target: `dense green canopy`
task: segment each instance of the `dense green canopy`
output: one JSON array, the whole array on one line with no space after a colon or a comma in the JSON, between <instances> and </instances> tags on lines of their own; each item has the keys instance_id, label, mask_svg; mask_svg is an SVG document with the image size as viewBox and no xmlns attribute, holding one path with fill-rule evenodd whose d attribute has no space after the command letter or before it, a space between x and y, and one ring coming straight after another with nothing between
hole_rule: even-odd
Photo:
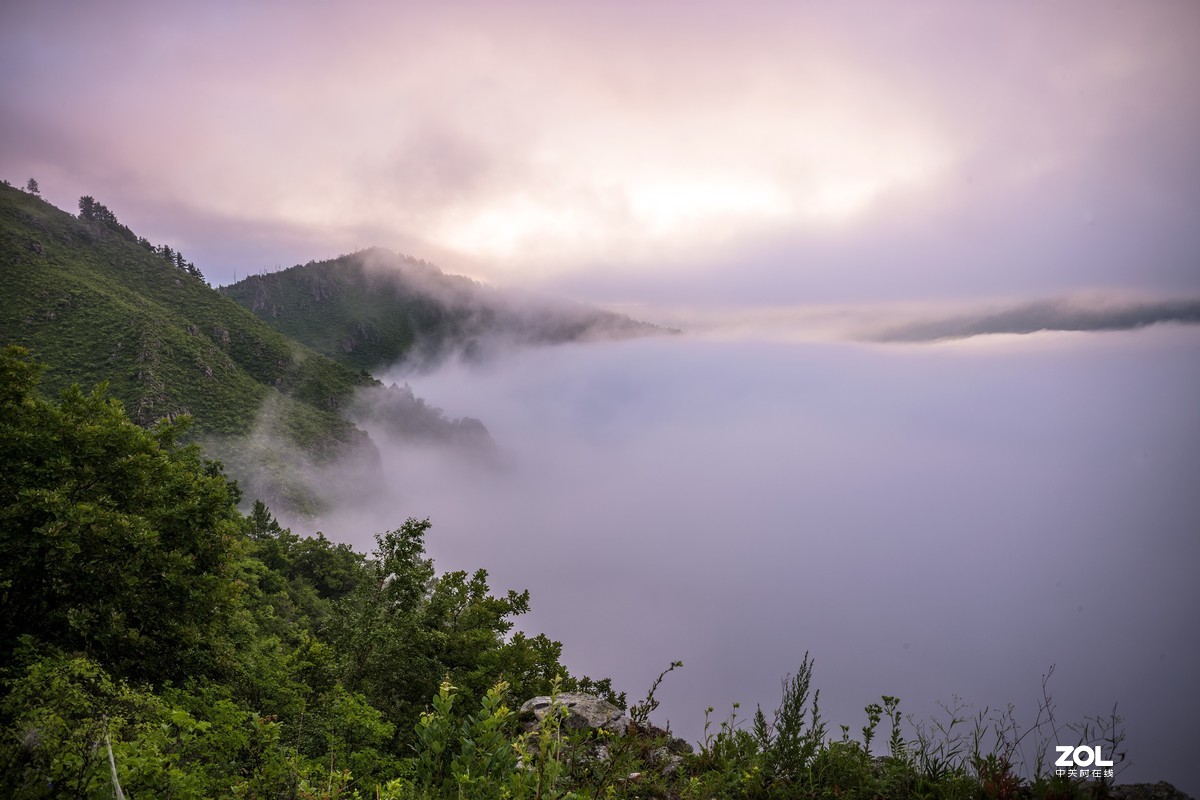
<instances>
[{"instance_id":1,"label":"dense green canopy","mask_svg":"<svg viewBox=\"0 0 1200 800\"><path fill-rule=\"evenodd\" d=\"M378 548L369 558L322 536L303 538L280 526L261 502L245 517L236 507L239 493L217 465L177 439L187 417L146 429L133 424L102 386L91 393L71 386L54 402L36 393L42 368L18 347L0 351L0 634L0 797L113 796L98 737L109 735L126 791L135 796L215 797L239 791L251 796L295 797L309 777L335 773L362 785L399 773L415 739L415 722L444 677L480 698L493 683L506 678L514 697L546 691L558 673L561 646L544 638L510 634L513 617L528 610L528 593L490 594L486 572L437 574L423 551L429 521L410 520L377 538Z\"/></svg>"}]
</instances>

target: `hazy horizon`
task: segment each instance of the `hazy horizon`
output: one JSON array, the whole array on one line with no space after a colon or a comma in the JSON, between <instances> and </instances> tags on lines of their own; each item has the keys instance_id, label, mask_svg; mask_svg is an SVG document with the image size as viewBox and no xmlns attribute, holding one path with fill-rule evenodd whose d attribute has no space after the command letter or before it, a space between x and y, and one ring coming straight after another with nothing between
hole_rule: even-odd
<instances>
[{"instance_id":1,"label":"hazy horizon","mask_svg":"<svg viewBox=\"0 0 1200 800\"><path fill-rule=\"evenodd\" d=\"M1200 292L1200 229L1194 223L1200 184L1200 6L1183 0L1147 4L1068 2L1042 7L931 2L899 12L880 3L614 4L519 2L503 6L469 1L447 4L299 3L242 5L132 2L102 9L58 2L6 4L0 12L0 107L9 127L0 151L0 174L18 186L35 176L45 197L70 211L81 194L94 195L136 232L181 250L215 283L378 244L494 284L532 286L603 305L741 306L1053 296L1084 290L1138 290L1156 295Z\"/></svg>"}]
</instances>

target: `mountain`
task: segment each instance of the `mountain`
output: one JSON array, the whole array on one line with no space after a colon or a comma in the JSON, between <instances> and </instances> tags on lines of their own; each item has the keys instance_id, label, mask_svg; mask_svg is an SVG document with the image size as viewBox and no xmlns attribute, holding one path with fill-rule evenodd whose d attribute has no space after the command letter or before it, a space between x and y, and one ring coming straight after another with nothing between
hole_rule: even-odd
<instances>
[{"instance_id":1,"label":"mountain","mask_svg":"<svg viewBox=\"0 0 1200 800\"><path fill-rule=\"evenodd\" d=\"M90 197L81 199L81 217L75 217L29 193L0 184L0 345L22 345L47 366L42 386L52 394L76 383L88 388L103 382L136 422L144 426L187 414L193 419L191 438L202 441L209 455L225 460L227 469L249 492L281 509L317 512L319 491L305 472L314 464L328 464L354 451L369 472L372 446L356 422L365 423L370 413L382 414L390 429L419 430L425 438L491 442L478 422L449 420L397 387L387 390L366 372L343 365L282 334L203 281L199 271L167 246L155 247L118 222L114 214Z\"/></svg>"},{"instance_id":2,"label":"mountain","mask_svg":"<svg viewBox=\"0 0 1200 800\"><path fill-rule=\"evenodd\" d=\"M210 457L221 459L251 499L262 499L280 511L319 513L323 497L371 491L379 456L366 430L408 443L441 443L480 457L494 456L494 442L478 419L450 419L414 395L408 386L383 387L369 372L402 360L411 365L457 352L472 356L506 344L526 345L662 333L663 329L598 309L505 293L379 248L253 277L219 290L206 285L200 270L167 245L156 246L136 234L94 197L81 197L79 217L60 210L31 192L0 184L0 345L22 345L48 367L41 385L52 394L76 383L88 389L103 382L140 426L189 414L191 440L201 441Z\"/></svg>"},{"instance_id":3,"label":"mountain","mask_svg":"<svg viewBox=\"0 0 1200 800\"><path fill-rule=\"evenodd\" d=\"M561 343L593 338L620 338L662 333L666 330L625 316L582 305L523 296L489 287L464 277L445 274L433 265L377 247L325 261L298 265L282 271L248 277L220 290L277 330L346 365L358 369L374 370L400 362L418 365L441 359L453 351L475 357L500 344L528 345Z\"/></svg>"},{"instance_id":4,"label":"mountain","mask_svg":"<svg viewBox=\"0 0 1200 800\"><path fill-rule=\"evenodd\" d=\"M232 434L249 432L266 397L275 396L292 430L311 448L322 450L354 438L353 428L335 412L358 388L374 383L372 378L323 357L279 333L204 283L118 230L103 223L76 218L31 195L10 187L0 187L0 270L5 291L0 295L0 340L25 346L49 366L44 385L52 390L107 381L111 393L124 402L133 420L146 425L160 418L191 413L200 432Z\"/></svg>"}]
</instances>

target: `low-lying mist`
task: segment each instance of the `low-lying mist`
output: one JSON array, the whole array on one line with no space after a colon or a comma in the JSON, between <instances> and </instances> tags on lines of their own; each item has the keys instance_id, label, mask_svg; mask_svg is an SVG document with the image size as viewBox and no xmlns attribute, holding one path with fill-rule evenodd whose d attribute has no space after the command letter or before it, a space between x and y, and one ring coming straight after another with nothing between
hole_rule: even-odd
<instances>
[{"instance_id":1,"label":"low-lying mist","mask_svg":"<svg viewBox=\"0 0 1200 800\"><path fill-rule=\"evenodd\" d=\"M410 443L374 426L386 487L318 520L325 533L369 551L373 532L396 527L408 516L432 518L429 550L440 570L488 568L494 589L531 589L533 610L520 625L564 642L564 660L576 674L609 675L634 698L674 659L686 664L661 687L659 720L693 741L700 738L708 705L720 720L738 700L745 720L757 702L774 709L781 680L811 651L824 714L831 727L864 725L863 706L891 693L917 719L929 719L956 695L980 709L1015 703L1018 720L1032 724L1047 669L1060 723L1117 709L1126 719L1129 779L1166 779L1187 790L1200 700L1191 685L1200 668L1194 618L1200 607L1200 495L1195 491L1200 470L1200 330L1158 326L1135 332L990 337L940 345L708 340L687 336L521 350L481 363L453 363L427 375L383 375L384 382L403 381L450 417L473 416L484 421L503 458L476 459L466 451Z\"/></svg>"}]
</instances>

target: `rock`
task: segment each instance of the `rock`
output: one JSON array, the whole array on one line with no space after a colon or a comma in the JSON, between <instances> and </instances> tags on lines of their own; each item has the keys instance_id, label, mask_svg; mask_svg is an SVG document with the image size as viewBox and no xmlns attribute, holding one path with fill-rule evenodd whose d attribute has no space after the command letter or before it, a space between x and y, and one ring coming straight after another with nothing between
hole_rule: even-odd
<instances>
[{"instance_id":1,"label":"rock","mask_svg":"<svg viewBox=\"0 0 1200 800\"><path fill-rule=\"evenodd\" d=\"M567 692L557 696L557 704L566 708L567 713L563 721L563 727L568 730L592 730L602 728L616 735L624 735L628 730L631 721L618 707L598 697L584 693ZM521 706L519 713L522 718L526 718L525 727L527 731L535 729L539 723L551 711L551 698L547 696L539 696L529 700Z\"/></svg>"},{"instance_id":2,"label":"rock","mask_svg":"<svg viewBox=\"0 0 1200 800\"><path fill-rule=\"evenodd\" d=\"M1188 795L1175 788L1172 784L1166 782L1134 784L1116 785L1109 788L1109 797L1113 800L1192 800Z\"/></svg>"},{"instance_id":3,"label":"rock","mask_svg":"<svg viewBox=\"0 0 1200 800\"><path fill-rule=\"evenodd\" d=\"M656 749L650 754L650 760L658 767L658 771L664 775L669 775L673 774L679 770L683 763L683 758L667 747L663 746Z\"/></svg>"},{"instance_id":4,"label":"rock","mask_svg":"<svg viewBox=\"0 0 1200 800\"><path fill-rule=\"evenodd\" d=\"M679 772L684 764L684 754L693 752L691 745L684 740L672 737L668 731L647 723L637 725L616 706L598 697L583 693L564 693L557 696L557 704L567 710L562 725L565 730L588 732L603 729L611 735L629 737L620 743L601 737L583 737L585 741L571 746L580 748L575 754L587 761L605 763L614 757L614 753L632 754L646 767L652 767L655 773L666 776ZM551 697L539 695L520 706L519 715L526 733L533 733L551 710ZM629 782L640 781L644 773L635 771L622 780Z\"/></svg>"}]
</instances>

